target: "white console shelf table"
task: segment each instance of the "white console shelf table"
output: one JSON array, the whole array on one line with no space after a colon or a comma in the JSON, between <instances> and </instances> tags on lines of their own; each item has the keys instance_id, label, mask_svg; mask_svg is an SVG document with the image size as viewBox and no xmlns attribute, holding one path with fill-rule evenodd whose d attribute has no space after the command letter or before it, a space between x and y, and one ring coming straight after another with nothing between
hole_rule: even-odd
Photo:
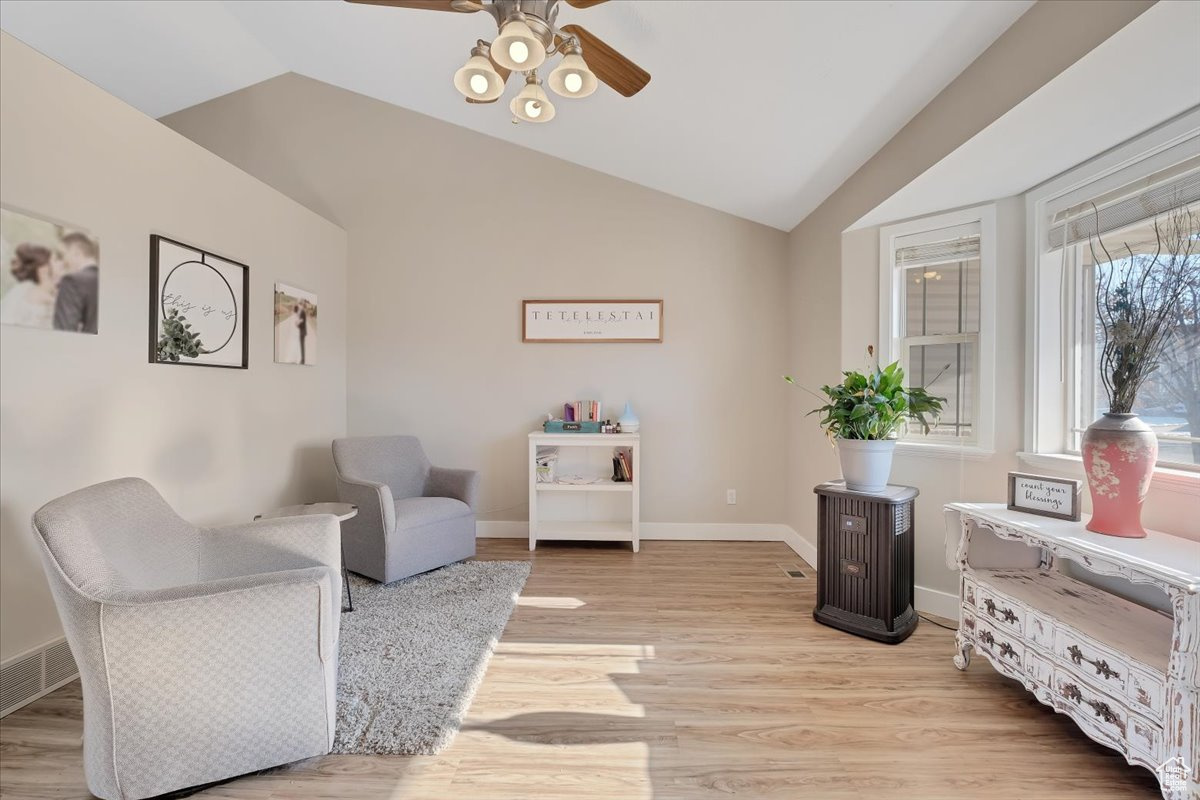
<instances>
[{"instance_id":1,"label":"white console shelf table","mask_svg":"<svg viewBox=\"0 0 1200 800\"><path fill-rule=\"evenodd\" d=\"M1019 681L1042 702L1071 717L1089 737L1122 753L1129 763L1146 767L1158 775L1164 799L1193 800L1200 796L1200 543L1152 531L1145 539L1125 539L1088 532L1083 524L1008 510L1004 504L947 504L947 564L960 572L960 616L954 664L967 670L972 649L984 655L1000 673ZM1067 576L1057 569L1057 559L1067 559L1098 575L1119 577L1162 590L1171 603L1173 618Z\"/></svg>"},{"instance_id":2,"label":"white console shelf table","mask_svg":"<svg viewBox=\"0 0 1200 800\"><path fill-rule=\"evenodd\" d=\"M529 434L529 548L534 551L538 539L549 540L620 541L630 542L635 553L640 550L640 434L534 433ZM536 481L536 461L539 447L580 447L607 448L624 447L630 449L632 480L627 482L616 482L606 478L594 483L580 484ZM581 521L564 521L543 519L539 507L541 494L558 492L574 492L627 493L631 503L631 520L627 522Z\"/></svg>"}]
</instances>

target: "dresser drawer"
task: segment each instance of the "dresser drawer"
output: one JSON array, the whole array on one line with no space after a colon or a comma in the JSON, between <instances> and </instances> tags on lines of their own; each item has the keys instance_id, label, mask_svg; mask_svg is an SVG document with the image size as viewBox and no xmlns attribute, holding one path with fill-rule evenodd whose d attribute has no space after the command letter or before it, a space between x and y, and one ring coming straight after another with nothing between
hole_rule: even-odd
<instances>
[{"instance_id":1,"label":"dresser drawer","mask_svg":"<svg viewBox=\"0 0 1200 800\"><path fill-rule=\"evenodd\" d=\"M1038 655L1031 649L1026 649L1024 660L1024 672L1027 678L1040 686L1052 689L1054 668L1052 663Z\"/></svg>"},{"instance_id":2,"label":"dresser drawer","mask_svg":"<svg viewBox=\"0 0 1200 800\"><path fill-rule=\"evenodd\" d=\"M1052 621L1035 610L1027 608L1025 612L1024 633L1026 641L1041 647L1047 652L1053 652L1055 627Z\"/></svg>"},{"instance_id":3,"label":"dresser drawer","mask_svg":"<svg viewBox=\"0 0 1200 800\"><path fill-rule=\"evenodd\" d=\"M977 622L976 640L978 648L988 654L995 662L1024 675L1025 648L1020 636L996 627L980 618Z\"/></svg>"},{"instance_id":4,"label":"dresser drawer","mask_svg":"<svg viewBox=\"0 0 1200 800\"><path fill-rule=\"evenodd\" d=\"M1010 630L1020 635L1024 628L1025 610L1020 604L996 592L986 584L978 585L977 598L977 608L981 617L994 624L997 628Z\"/></svg>"},{"instance_id":5,"label":"dresser drawer","mask_svg":"<svg viewBox=\"0 0 1200 800\"><path fill-rule=\"evenodd\" d=\"M1135 667L1130 669L1129 680L1129 696L1131 708L1140 713L1149 715L1153 719L1161 720L1164 712L1163 704L1165 693L1163 677Z\"/></svg>"},{"instance_id":6,"label":"dresser drawer","mask_svg":"<svg viewBox=\"0 0 1200 800\"><path fill-rule=\"evenodd\" d=\"M1066 669L1056 668L1054 675L1053 691L1059 705L1069 712L1085 730L1099 734L1112 746L1120 750L1125 750L1128 713L1125 708L1110 697L1100 693Z\"/></svg>"},{"instance_id":7,"label":"dresser drawer","mask_svg":"<svg viewBox=\"0 0 1200 800\"><path fill-rule=\"evenodd\" d=\"M1129 668L1126 662L1112 654L1102 652L1067 628L1059 628L1056 633L1055 653L1063 662L1072 664L1080 674L1086 676L1088 681L1099 686L1107 687L1111 693L1126 697L1129 678Z\"/></svg>"},{"instance_id":8,"label":"dresser drawer","mask_svg":"<svg viewBox=\"0 0 1200 800\"><path fill-rule=\"evenodd\" d=\"M1141 753L1151 764L1157 764L1165 760L1162 751L1162 730L1158 725L1143 719L1135 714L1130 714L1128 718L1127 739L1131 748Z\"/></svg>"},{"instance_id":9,"label":"dresser drawer","mask_svg":"<svg viewBox=\"0 0 1200 800\"><path fill-rule=\"evenodd\" d=\"M964 576L963 581L963 603L968 606L977 607L977 595L978 589L975 580L969 576Z\"/></svg>"}]
</instances>

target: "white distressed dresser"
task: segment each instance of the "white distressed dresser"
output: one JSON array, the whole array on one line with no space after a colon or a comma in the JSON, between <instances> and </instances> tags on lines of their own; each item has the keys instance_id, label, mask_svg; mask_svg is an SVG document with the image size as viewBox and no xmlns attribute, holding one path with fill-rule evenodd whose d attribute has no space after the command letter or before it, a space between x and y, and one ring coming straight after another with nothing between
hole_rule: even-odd
<instances>
[{"instance_id":1,"label":"white distressed dresser","mask_svg":"<svg viewBox=\"0 0 1200 800\"><path fill-rule=\"evenodd\" d=\"M1011 511L1002 504L953 503L946 506L948 565L960 571L961 610L954 664L965 671L972 649L982 654L1003 674L1019 681L1042 702L1071 717L1088 736L1122 753L1129 763L1146 767L1158 775L1165 799L1186 800L1200 799L1200 543L1154 531L1146 539L1122 539L1088 532L1083 524ZM1066 558L1094 573L1157 587L1170 599L1173 619L1059 572L1057 560Z\"/></svg>"}]
</instances>

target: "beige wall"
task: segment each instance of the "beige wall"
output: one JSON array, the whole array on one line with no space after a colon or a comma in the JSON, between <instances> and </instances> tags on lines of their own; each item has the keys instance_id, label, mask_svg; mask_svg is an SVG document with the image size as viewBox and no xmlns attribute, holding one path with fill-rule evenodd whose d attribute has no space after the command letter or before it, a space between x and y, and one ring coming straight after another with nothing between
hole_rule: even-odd
<instances>
[{"instance_id":1,"label":"beige wall","mask_svg":"<svg viewBox=\"0 0 1200 800\"><path fill-rule=\"evenodd\" d=\"M340 229L8 36L0 34L0 202L88 227L101 241L100 333L90 336L4 326L0 333L0 658L6 658L59 636L61 631L30 530L30 515L44 502L80 486L129 474L150 479L183 516L203 523L247 520L256 512L290 502L328 497L333 492L327 442L345 431L345 235ZM251 266L249 371L164 366L147 364L148 236L156 232L213 250ZM317 292L320 300L319 367L307 368L272 364L272 285L280 279Z\"/></svg>"},{"instance_id":2,"label":"beige wall","mask_svg":"<svg viewBox=\"0 0 1200 800\"><path fill-rule=\"evenodd\" d=\"M1151 2L1063 2L1042 0L1026 13L868 162L789 234L791 307L806 310L789 317L789 353L806 385L813 387L836 380L841 369L861 368L867 337L874 338L878 330L878 244L870 245L870 233L854 234L844 249L842 234L849 226L1151 6ZM990 464L910 463L913 457L899 457L896 475L920 488L917 583L937 591L954 588L941 554L942 524L931 512L946 497L981 480L975 500L1002 500L1005 484L996 482L1020 444L1004 441L1012 449ZM790 493L787 521L805 540L814 541L815 499L804 489L838 474L836 458L812 422L801 415L812 406L812 398L797 391L790 402L789 484L795 489ZM1023 336L1023 329L1006 333L999 323L1020 318L1011 309L997 316L1000 335ZM1000 432L1020 423L998 421L997 448L1003 446ZM1021 394L1014 394L1014 409L1020 409ZM1010 372L1021 381L1021 369Z\"/></svg>"},{"instance_id":3,"label":"beige wall","mask_svg":"<svg viewBox=\"0 0 1200 800\"><path fill-rule=\"evenodd\" d=\"M614 413L629 398L643 421L643 520L654 522L780 523L785 509L785 402L786 234L415 113L294 75L286 75L164 118L168 125L343 224L349 234L349 429L360 434L409 432L420 436L436 463L481 469L484 519L526 520L526 434L567 399L599 397ZM606 298L663 298L665 333L663 344L523 344L520 340L520 301L525 298ZM725 505L727 488L738 490L738 504Z\"/></svg>"}]
</instances>

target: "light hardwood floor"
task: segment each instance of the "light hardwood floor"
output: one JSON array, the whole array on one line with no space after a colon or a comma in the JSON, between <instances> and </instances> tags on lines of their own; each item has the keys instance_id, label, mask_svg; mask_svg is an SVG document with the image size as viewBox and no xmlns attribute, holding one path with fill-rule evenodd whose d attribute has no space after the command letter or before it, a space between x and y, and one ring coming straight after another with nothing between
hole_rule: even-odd
<instances>
[{"instance_id":1,"label":"light hardwood floor","mask_svg":"<svg viewBox=\"0 0 1200 800\"><path fill-rule=\"evenodd\" d=\"M787 578L782 569L800 563L790 549L777 543L643 542L640 555L615 545L541 545L534 555L518 540L481 540L480 559L535 559L532 573L455 743L436 757L329 756L210 787L196 797L253 800L344 798L371 800L536 798L681 800L694 798L1049 799L1157 798L1157 784L1147 770L1131 767L977 658L965 674L952 667L952 634L923 621L910 640L895 646L874 643L818 625L811 616L816 580ZM81 770L81 701L76 682L0 721L0 794L5 798L88 798Z\"/></svg>"}]
</instances>

